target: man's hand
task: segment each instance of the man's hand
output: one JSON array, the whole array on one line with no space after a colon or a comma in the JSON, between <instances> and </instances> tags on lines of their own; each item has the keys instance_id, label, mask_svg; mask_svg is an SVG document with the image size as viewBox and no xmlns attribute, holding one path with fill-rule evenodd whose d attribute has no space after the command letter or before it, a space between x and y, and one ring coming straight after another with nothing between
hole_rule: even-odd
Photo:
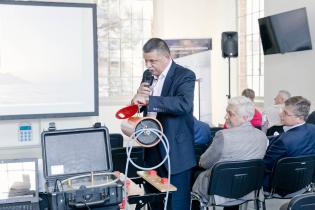
<instances>
[{"instance_id":1,"label":"man's hand","mask_svg":"<svg viewBox=\"0 0 315 210\"><path fill-rule=\"evenodd\" d=\"M145 82L143 83L141 83L141 84L137 91L137 94L141 94L144 95L149 96L151 92L151 89L149 88L149 84Z\"/></svg>"},{"instance_id":2,"label":"man's hand","mask_svg":"<svg viewBox=\"0 0 315 210\"><path fill-rule=\"evenodd\" d=\"M149 84L147 83L141 83L140 87L138 88L137 93L133 98L132 100L132 104L141 105L147 105L149 102L149 98L151 91L150 87L149 89Z\"/></svg>"},{"instance_id":3,"label":"man's hand","mask_svg":"<svg viewBox=\"0 0 315 210\"><path fill-rule=\"evenodd\" d=\"M136 94L133 98L131 103L133 104L140 105L147 105L149 101L149 96L146 96L142 94Z\"/></svg>"}]
</instances>

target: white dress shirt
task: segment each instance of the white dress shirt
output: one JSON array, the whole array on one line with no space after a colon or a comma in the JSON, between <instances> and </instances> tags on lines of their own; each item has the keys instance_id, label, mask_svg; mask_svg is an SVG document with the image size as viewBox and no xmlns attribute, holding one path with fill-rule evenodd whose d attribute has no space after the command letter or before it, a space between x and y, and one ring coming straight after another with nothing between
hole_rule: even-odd
<instances>
[{"instance_id":1,"label":"white dress shirt","mask_svg":"<svg viewBox=\"0 0 315 210\"><path fill-rule=\"evenodd\" d=\"M150 87L152 91L151 90L151 95L154 96L161 96L161 94L164 83L166 77L168 72L169 72L172 62L172 59L163 71L158 77L156 76L154 76L154 79L152 85ZM148 116L154 118L156 118L157 113L155 112L148 112Z\"/></svg>"},{"instance_id":2,"label":"white dress shirt","mask_svg":"<svg viewBox=\"0 0 315 210\"><path fill-rule=\"evenodd\" d=\"M284 133L285 132L287 132L289 130L302 125L306 123L304 122L302 123L291 126L283 126Z\"/></svg>"}]
</instances>

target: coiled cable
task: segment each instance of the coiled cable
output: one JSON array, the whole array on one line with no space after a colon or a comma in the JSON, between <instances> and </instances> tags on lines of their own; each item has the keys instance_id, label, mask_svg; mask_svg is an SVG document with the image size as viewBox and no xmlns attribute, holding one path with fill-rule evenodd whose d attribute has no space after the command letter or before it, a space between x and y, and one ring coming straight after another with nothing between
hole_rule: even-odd
<instances>
[{"instance_id":1,"label":"coiled cable","mask_svg":"<svg viewBox=\"0 0 315 210\"><path fill-rule=\"evenodd\" d=\"M127 158L125 171L125 175L126 177L124 181L124 189L125 205L125 209L128 210L127 199L127 192L126 185L128 170L129 162L134 166L139 169L144 171L151 170L155 169L163 165L166 161L167 159L168 171L168 185L170 185L171 172L171 168L169 154L169 142L166 136L160 130L151 128L141 128L143 129L136 130L130 137L130 141L127 142L126 149ZM158 137L161 141L164 148L166 152L165 156L161 162L154 166L150 167L143 167L136 164L130 157L133 146L138 137L145 133L145 134L150 133L152 133ZM167 210L167 205L169 194L169 190L167 190L166 193L164 206L164 210Z\"/></svg>"}]
</instances>

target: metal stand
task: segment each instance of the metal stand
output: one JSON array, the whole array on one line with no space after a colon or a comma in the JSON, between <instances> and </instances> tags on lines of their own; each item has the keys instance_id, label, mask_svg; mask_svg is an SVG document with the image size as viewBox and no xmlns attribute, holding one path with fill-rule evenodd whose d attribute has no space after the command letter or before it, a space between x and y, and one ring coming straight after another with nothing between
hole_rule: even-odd
<instances>
[{"instance_id":1,"label":"metal stand","mask_svg":"<svg viewBox=\"0 0 315 210\"><path fill-rule=\"evenodd\" d=\"M231 78L230 74L231 76L230 69L230 57L228 57L228 65L229 63L228 68L228 72L229 74L228 79L229 77L228 86L228 91L229 89L228 95L226 95L229 100L231 97L231 80L230 76Z\"/></svg>"}]
</instances>

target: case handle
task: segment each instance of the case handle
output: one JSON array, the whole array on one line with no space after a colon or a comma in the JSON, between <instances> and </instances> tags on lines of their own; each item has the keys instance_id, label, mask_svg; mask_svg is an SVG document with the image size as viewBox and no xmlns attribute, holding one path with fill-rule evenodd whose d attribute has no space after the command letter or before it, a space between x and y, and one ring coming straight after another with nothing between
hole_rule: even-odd
<instances>
[{"instance_id":1,"label":"case handle","mask_svg":"<svg viewBox=\"0 0 315 210\"><path fill-rule=\"evenodd\" d=\"M107 197L101 200L90 202L84 202L86 203L80 202L69 202L68 205L70 207L80 208L84 208L88 206L91 207L89 206L94 206L103 204L108 201L110 200L110 196Z\"/></svg>"}]
</instances>

